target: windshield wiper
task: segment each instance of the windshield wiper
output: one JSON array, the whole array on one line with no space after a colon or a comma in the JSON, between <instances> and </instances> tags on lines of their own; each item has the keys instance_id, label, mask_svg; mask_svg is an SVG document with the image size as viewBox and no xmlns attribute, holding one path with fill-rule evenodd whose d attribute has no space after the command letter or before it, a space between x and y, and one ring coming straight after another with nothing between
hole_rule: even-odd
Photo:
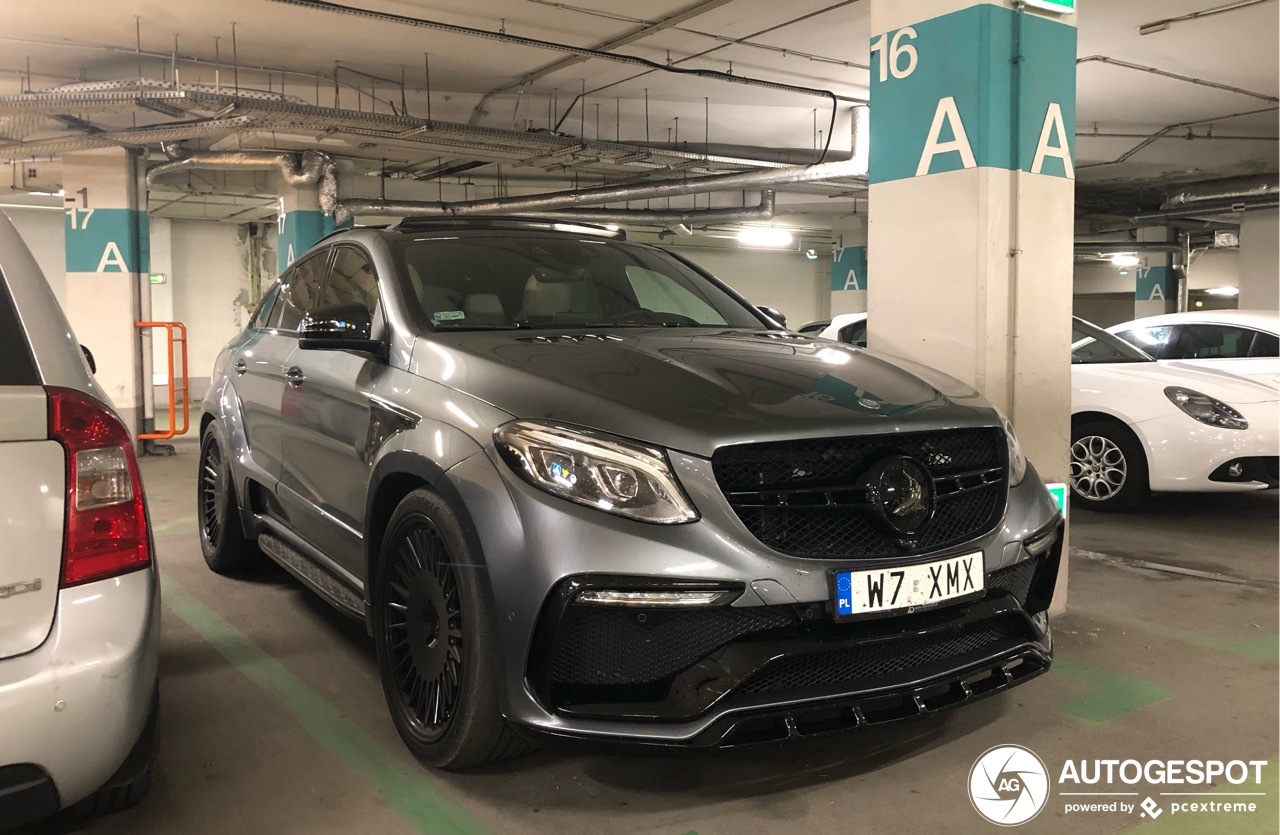
<instances>
[{"instance_id":1,"label":"windshield wiper","mask_svg":"<svg viewBox=\"0 0 1280 835\"><path fill-rule=\"evenodd\" d=\"M535 329L533 325L527 323L493 324L466 323L455 325L443 322L439 322L434 325L437 332L444 331L499 331L529 329Z\"/></svg>"}]
</instances>

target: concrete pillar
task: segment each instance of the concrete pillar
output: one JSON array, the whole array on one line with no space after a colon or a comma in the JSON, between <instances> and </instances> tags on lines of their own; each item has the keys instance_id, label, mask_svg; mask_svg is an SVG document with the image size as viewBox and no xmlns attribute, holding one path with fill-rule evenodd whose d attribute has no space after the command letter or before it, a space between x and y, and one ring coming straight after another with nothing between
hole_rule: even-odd
<instances>
[{"instance_id":1,"label":"concrete pillar","mask_svg":"<svg viewBox=\"0 0 1280 835\"><path fill-rule=\"evenodd\" d=\"M279 234L277 264L279 273L283 271L317 241L337 228L331 215L321 212L318 186L293 187L277 175L277 186L280 202L277 221ZM349 221L346 226L352 225Z\"/></svg>"},{"instance_id":2,"label":"concrete pillar","mask_svg":"<svg viewBox=\"0 0 1280 835\"><path fill-rule=\"evenodd\" d=\"M1280 307L1280 211L1271 209L1247 212L1241 216L1239 263L1239 287L1238 308L1243 309L1277 311Z\"/></svg>"},{"instance_id":3,"label":"concrete pillar","mask_svg":"<svg viewBox=\"0 0 1280 835\"><path fill-rule=\"evenodd\" d=\"M97 366L96 378L132 432L143 431L144 386L148 385L149 351L135 325L149 309L149 228L139 158L122 147L64 154L62 159L65 212L66 312L80 342L93 352Z\"/></svg>"},{"instance_id":4,"label":"concrete pillar","mask_svg":"<svg viewBox=\"0 0 1280 835\"><path fill-rule=\"evenodd\" d=\"M1070 414L1070 318L1072 306L1076 31L1074 17L980 0L871 0L871 123L869 189L869 270L878 280L869 289L869 346L935 367L975 387L1013 421L1024 449L1046 482L1067 482ZM1066 604L1065 558L1055 608Z\"/></svg>"},{"instance_id":5,"label":"concrete pillar","mask_svg":"<svg viewBox=\"0 0 1280 835\"><path fill-rule=\"evenodd\" d=\"M1134 318L1158 315L1177 311L1178 283L1172 253L1143 252L1138 254L1142 262L1133 270L1135 277L1135 293ZM1138 241L1145 242L1176 243L1178 238L1175 232L1164 227L1147 227L1138 229Z\"/></svg>"},{"instance_id":6,"label":"concrete pillar","mask_svg":"<svg viewBox=\"0 0 1280 835\"><path fill-rule=\"evenodd\" d=\"M845 313L863 312L867 310L867 236L868 226L866 214L839 216L833 222L833 234L835 241L831 271L831 295L830 312L832 317Z\"/></svg>"}]
</instances>

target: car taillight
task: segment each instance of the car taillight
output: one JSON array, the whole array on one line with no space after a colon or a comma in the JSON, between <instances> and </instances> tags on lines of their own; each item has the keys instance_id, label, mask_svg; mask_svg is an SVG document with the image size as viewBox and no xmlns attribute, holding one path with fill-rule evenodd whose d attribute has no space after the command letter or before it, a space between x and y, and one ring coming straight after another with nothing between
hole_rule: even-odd
<instances>
[{"instance_id":1,"label":"car taillight","mask_svg":"<svg viewBox=\"0 0 1280 835\"><path fill-rule=\"evenodd\" d=\"M63 445L67 456L67 503L61 587L66 587L111 577L148 566L151 560L146 510L131 436L118 418L106 406L76 390L47 387L50 437Z\"/></svg>"}]
</instances>

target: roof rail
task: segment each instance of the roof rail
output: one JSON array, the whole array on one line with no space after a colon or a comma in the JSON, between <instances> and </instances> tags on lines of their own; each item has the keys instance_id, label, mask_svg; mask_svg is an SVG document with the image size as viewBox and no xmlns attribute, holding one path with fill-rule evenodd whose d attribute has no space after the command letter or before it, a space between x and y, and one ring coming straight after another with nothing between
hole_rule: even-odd
<instances>
[{"instance_id":1,"label":"roof rail","mask_svg":"<svg viewBox=\"0 0 1280 835\"><path fill-rule=\"evenodd\" d=\"M389 231L406 232L424 231L436 229L503 229L552 231L594 235L620 240L626 240L626 232L620 229L613 229L597 224L511 215L439 216L417 216L409 215L389 227Z\"/></svg>"}]
</instances>

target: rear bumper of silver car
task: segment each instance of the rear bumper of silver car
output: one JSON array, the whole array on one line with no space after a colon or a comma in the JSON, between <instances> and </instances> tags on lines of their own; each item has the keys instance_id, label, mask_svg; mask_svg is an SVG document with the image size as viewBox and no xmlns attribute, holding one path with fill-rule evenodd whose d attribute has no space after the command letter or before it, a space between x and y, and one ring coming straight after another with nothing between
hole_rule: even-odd
<instances>
[{"instance_id":1,"label":"rear bumper of silver car","mask_svg":"<svg viewBox=\"0 0 1280 835\"><path fill-rule=\"evenodd\" d=\"M69 807L96 791L118 771L143 733L152 708L157 678L160 619L159 576L154 567L62 590L51 631L43 644L32 652L0 662L0 801L7 792L15 814L23 807L32 815L48 811L50 785L59 809Z\"/></svg>"}]
</instances>

